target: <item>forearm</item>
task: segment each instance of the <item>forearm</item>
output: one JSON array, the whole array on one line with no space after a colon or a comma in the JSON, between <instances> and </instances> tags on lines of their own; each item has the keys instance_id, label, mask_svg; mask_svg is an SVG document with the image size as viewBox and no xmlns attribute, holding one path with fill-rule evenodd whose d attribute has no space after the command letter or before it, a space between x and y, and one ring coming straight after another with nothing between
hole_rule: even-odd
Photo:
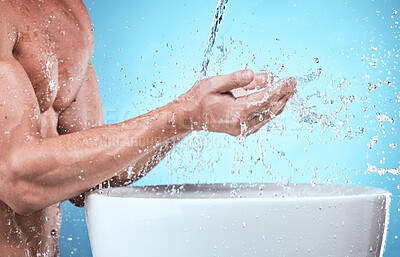
<instances>
[{"instance_id":1,"label":"forearm","mask_svg":"<svg viewBox=\"0 0 400 257\"><path fill-rule=\"evenodd\" d=\"M13 156L13 177L10 182L15 184L21 194L26 198L26 202L32 205L28 209L40 209L52 204L75 196L110 178L127 166L140 160L151 152L172 140L182 137L188 132L175 125L182 121L176 120L183 115L178 114L175 106L171 104L139 117L118 124L99 127L85 131L68 134L57 137L45 139L33 139L12 150Z\"/></svg>"},{"instance_id":2,"label":"forearm","mask_svg":"<svg viewBox=\"0 0 400 257\"><path fill-rule=\"evenodd\" d=\"M150 152L138 160L133 164L108 181L104 182L103 186L108 186L115 187L126 186L136 181L141 178L145 175L163 160L168 152L173 149L173 147L179 143L185 136L189 134L188 132L166 142L165 144Z\"/></svg>"},{"instance_id":3,"label":"forearm","mask_svg":"<svg viewBox=\"0 0 400 257\"><path fill-rule=\"evenodd\" d=\"M164 159L167 153L187 135L191 132L187 132L173 139L168 140L165 144L148 153L121 171L115 176L107 180L85 192L69 200L76 206L80 207L84 207L84 201L86 193L87 193L100 188L116 187L120 187L127 186L138 180L144 176Z\"/></svg>"}]
</instances>

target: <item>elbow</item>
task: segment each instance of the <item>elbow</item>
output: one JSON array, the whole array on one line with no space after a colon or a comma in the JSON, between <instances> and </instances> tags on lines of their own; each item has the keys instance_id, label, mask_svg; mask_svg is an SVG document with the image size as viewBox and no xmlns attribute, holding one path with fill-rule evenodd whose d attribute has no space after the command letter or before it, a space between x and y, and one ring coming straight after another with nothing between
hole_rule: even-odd
<instances>
[{"instance_id":1,"label":"elbow","mask_svg":"<svg viewBox=\"0 0 400 257\"><path fill-rule=\"evenodd\" d=\"M42 194L38 192L38 190L33 188L29 186L21 186L18 189L15 206L14 206L13 210L17 213L21 215L28 215L41 210L47 207L48 206L46 203L45 199L41 196Z\"/></svg>"},{"instance_id":2,"label":"elbow","mask_svg":"<svg viewBox=\"0 0 400 257\"><path fill-rule=\"evenodd\" d=\"M39 211L49 206L48 201L50 200L51 194L46 193L45 185L38 183L32 163L29 158L22 158L20 157L26 155L26 151L24 151L20 148L16 149L14 148L9 150L6 154L2 155L0 159L0 200L10 207L16 214L27 215Z\"/></svg>"},{"instance_id":3,"label":"elbow","mask_svg":"<svg viewBox=\"0 0 400 257\"><path fill-rule=\"evenodd\" d=\"M28 185L19 185L9 189L9 193L4 202L16 213L22 215L28 215L41 210L47 206L43 197L41 197L42 194L38 192L38 190L33 188Z\"/></svg>"},{"instance_id":4,"label":"elbow","mask_svg":"<svg viewBox=\"0 0 400 257\"><path fill-rule=\"evenodd\" d=\"M20 178L22 177L18 175L19 173L7 166L6 170L6 174L2 172L2 178L0 182L0 200L10 207L15 213L22 215L28 215L32 213L36 212L46 207L46 201L45 194L43 194L43 189L34 183L30 182L26 179ZM0 170L4 171L3 166Z\"/></svg>"},{"instance_id":5,"label":"elbow","mask_svg":"<svg viewBox=\"0 0 400 257\"><path fill-rule=\"evenodd\" d=\"M14 204L16 205L9 205L10 208L16 213L23 216L27 216L37 211L39 211L33 206L24 205L18 204Z\"/></svg>"}]
</instances>

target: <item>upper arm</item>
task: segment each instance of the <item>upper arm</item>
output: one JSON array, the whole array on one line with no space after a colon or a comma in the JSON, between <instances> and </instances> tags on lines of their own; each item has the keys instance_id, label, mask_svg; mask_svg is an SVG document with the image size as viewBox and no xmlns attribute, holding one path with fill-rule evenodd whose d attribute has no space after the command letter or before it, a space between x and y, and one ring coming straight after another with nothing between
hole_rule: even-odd
<instances>
[{"instance_id":1,"label":"upper arm","mask_svg":"<svg viewBox=\"0 0 400 257\"><path fill-rule=\"evenodd\" d=\"M19 162L18 156L26 144L33 140L39 140L38 129L39 109L35 94L31 83L24 69L14 57L12 53L13 47L13 41L7 36L9 33L13 34L13 31L8 29L3 23L4 19L0 18L0 143L0 200L4 202L12 208L17 200L15 187L20 174L15 172Z\"/></svg>"},{"instance_id":2,"label":"upper arm","mask_svg":"<svg viewBox=\"0 0 400 257\"><path fill-rule=\"evenodd\" d=\"M94 127L101 126L104 124L103 112L97 79L94 69L90 63L84 80L76 98L67 109L66 109L60 114L58 124L58 131L60 135L89 129Z\"/></svg>"}]
</instances>

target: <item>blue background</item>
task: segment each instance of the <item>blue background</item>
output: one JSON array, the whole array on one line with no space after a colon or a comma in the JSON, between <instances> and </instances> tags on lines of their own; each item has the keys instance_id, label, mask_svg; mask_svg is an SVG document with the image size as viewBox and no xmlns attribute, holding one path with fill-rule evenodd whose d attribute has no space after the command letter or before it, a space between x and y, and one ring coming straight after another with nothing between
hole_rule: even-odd
<instances>
[{"instance_id":1,"label":"blue background","mask_svg":"<svg viewBox=\"0 0 400 257\"><path fill-rule=\"evenodd\" d=\"M342 0L328 1L258 1L230 0L213 55L209 75L224 74L245 68L256 71L267 69L281 76L301 76L319 68L323 70L320 78L299 89L299 96L308 99L305 104L320 114L329 114L342 106L345 98L353 96L355 101L347 105L332 122L340 128L342 135L348 135L364 127L364 133L351 139L342 139L330 128L325 128L320 124L301 123L299 118L289 105L286 111L266 128L246 140L244 144L239 144L237 139L222 134L200 133L184 140L166 159L135 185L147 185L173 183L238 182L260 181L281 183L310 182L372 186L388 189L392 194L390 220L385 257L400 257L400 177L389 173L383 175L367 172L367 163L383 169L400 167L399 106L400 1ZM189 89L196 81L206 45L217 0L187 1L125 1L85 0L94 25L95 47L93 61L99 80L106 122L110 124L126 120L164 105ZM83 208L76 208L67 202L62 204L63 220L60 240L61 256L91 256L90 246ZM393 118L394 122L379 123L376 118L377 112ZM381 86L372 92L367 89L368 83L375 84L380 82ZM379 142L369 149L370 138L376 136ZM390 143L398 144L395 149L389 147Z\"/></svg>"}]
</instances>

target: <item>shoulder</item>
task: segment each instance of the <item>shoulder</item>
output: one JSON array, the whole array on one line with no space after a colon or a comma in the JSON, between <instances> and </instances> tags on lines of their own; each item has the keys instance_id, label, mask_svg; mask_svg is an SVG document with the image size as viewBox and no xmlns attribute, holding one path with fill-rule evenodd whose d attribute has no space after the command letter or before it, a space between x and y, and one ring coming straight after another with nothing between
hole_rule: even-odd
<instances>
[{"instance_id":1,"label":"shoulder","mask_svg":"<svg viewBox=\"0 0 400 257\"><path fill-rule=\"evenodd\" d=\"M64 1L67 6L73 13L75 17L79 23L80 27L84 29L82 30L88 33L86 34L89 45L93 48L94 42L94 35L92 27L92 23L90 18L89 13L83 1L81 0L72 0L68 1Z\"/></svg>"}]
</instances>

